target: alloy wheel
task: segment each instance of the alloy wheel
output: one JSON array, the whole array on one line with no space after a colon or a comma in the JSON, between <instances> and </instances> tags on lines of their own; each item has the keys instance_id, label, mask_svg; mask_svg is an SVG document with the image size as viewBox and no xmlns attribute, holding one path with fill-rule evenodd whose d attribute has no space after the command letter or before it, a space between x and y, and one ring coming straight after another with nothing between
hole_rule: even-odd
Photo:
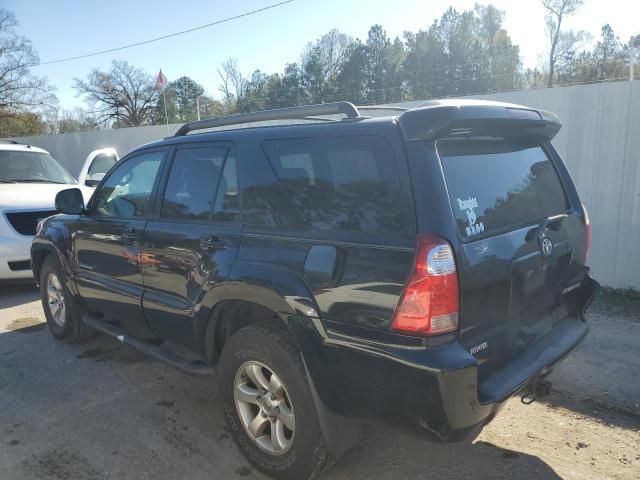
<instances>
[{"instance_id":1,"label":"alloy wheel","mask_svg":"<svg viewBox=\"0 0 640 480\"><path fill-rule=\"evenodd\" d=\"M52 272L47 277L46 285L47 295L47 304L52 318L57 326L61 327L64 325L66 317L65 300L63 289L58 276Z\"/></svg>"},{"instance_id":2,"label":"alloy wheel","mask_svg":"<svg viewBox=\"0 0 640 480\"><path fill-rule=\"evenodd\" d=\"M238 415L247 434L260 449L272 455L281 455L287 452L293 443L295 432L295 415L289 396L281 380L270 368L261 362L250 361L243 364L236 373L234 384L234 398Z\"/></svg>"}]
</instances>

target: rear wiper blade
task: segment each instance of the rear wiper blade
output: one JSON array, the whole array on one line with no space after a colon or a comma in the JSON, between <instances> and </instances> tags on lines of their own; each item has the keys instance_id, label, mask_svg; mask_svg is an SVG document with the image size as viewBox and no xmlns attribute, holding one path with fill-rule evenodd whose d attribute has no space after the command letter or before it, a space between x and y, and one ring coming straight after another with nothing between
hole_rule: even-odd
<instances>
[{"instance_id":1,"label":"rear wiper blade","mask_svg":"<svg viewBox=\"0 0 640 480\"><path fill-rule=\"evenodd\" d=\"M564 219L569 216L566 214L559 214L557 215L550 216L541 220L538 226L531 229L527 234L525 239L528 241L534 238L541 238L548 228L550 228L553 230L557 230L561 224Z\"/></svg>"}]
</instances>

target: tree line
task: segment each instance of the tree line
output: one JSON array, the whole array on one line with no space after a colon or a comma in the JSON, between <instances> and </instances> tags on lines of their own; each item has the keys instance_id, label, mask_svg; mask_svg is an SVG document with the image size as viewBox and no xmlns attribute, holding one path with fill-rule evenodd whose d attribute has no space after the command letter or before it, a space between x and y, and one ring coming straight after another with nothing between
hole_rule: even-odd
<instances>
[{"instance_id":1,"label":"tree line","mask_svg":"<svg viewBox=\"0 0 640 480\"><path fill-rule=\"evenodd\" d=\"M114 60L108 70L93 69L85 79L75 79L74 89L86 100L87 108L67 111L57 109L55 96L47 81L30 75L29 65L37 64L37 55L28 40L17 35L15 16L0 8L0 136L48 132L56 133L101 128L116 128L169 122L180 123L232 113L345 100L361 105L455 96L628 78L631 49L640 46L640 34L623 43L609 25L603 25L599 39L594 42L587 33L564 28L565 20L581 7L584 0L541 0L546 13L547 55L538 67L523 68L519 50L504 27L504 12L491 5L476 4L473 9L460 11L450 7L426 28L391 38L381 25L372 25L365 39L357 39L335 29L306 45L297 62L287 63L282 72L268 73L257 70L245 77L237 59L227 59L217 70L216 96L188 76L181 76L167 84L162 96L156 89L154 76L125 61ZM3 79L8 75L16 88L7 90Z\"/></svg>"}]
</instances>

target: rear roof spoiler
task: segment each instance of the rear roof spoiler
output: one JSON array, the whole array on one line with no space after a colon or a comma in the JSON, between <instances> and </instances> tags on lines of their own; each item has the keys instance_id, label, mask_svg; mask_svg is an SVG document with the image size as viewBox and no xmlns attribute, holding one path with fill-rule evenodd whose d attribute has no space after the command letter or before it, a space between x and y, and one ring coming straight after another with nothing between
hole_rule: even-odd
<instances>
[{"instance_id":1,"label":"rear roof spoiler","mask_svg":"<svg viewBox=\"0 0 640 480\"><path fill-rule=\"evenodd\" d=\"M537 110L522 106L506 103L464 100L431 102L427 105L404 112L397 119L406 141L432 140L445 137L486 136L524 135L544 138L550 140L557 134L561 127L561 123L555 114L542 110Z\"/></svg>"}]
</instances>

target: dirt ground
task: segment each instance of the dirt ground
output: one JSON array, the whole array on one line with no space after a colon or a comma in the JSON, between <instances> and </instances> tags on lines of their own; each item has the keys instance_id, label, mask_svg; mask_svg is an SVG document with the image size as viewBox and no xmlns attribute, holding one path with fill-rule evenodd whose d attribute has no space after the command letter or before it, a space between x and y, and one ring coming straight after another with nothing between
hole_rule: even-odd
<instances>
[{"instance_id":1,"label":"dirt ground","mask_svg":"<svg viewBox=\"0 0 640 480\"><path fill-rule=\"evenodd\" d=\"M45 327L37 293L33 287L0 285L0 479L190 479L265 478L247 463L229 438L219 407L215 379L207 380L185 376L101 335L80 346L55 342ZM514 397L472 445L436 445L377 427L367 427L363 441L343 457L322 479L451 479L455 478L494 479L640 479L640 302L629 297L607 294L595 304L589 315L592 330L582 346L552 373L554 392L545 401L526 406Z\"/></svg>"}]
</instances>

